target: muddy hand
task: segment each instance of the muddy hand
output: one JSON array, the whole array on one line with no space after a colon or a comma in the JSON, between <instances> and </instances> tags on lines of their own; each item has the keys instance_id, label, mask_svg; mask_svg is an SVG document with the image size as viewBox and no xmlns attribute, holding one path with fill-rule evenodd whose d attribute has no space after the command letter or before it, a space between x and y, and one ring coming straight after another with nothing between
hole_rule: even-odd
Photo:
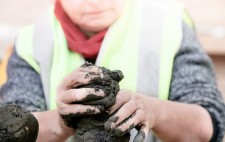
<instances>
[{"instance_id":1,"label":"muddy hand","mask_svg":"<svg viewBox=\"0 0 225 142\"><path fill-rule=\"evenodd\" d=\"M56 100L58 112L63 116L68 115L75 117L83 115L91 115L99 113L103 111L104 107L100 105L85 105L81 103L82 101L86 101L90 99L95 100L104 98L107 94L102 89L90 88L83 88L82 86L90 84L93 80L98 80L98 78L103 78L103 74L102 72L98 67L94 66L81 66L69 75L66 77L64 79L59 86L57 90L57 100ZM97 84L101 85L105 85L108 83L106 82L96 81ZM64 119L66 125L68 120Z\"/></svg>"},{"instance_id":2,"label":"muddy hand","mask_svg":"<svg viewBox=\"0 0 225 142\"><path fill-rule=\"evenodd\" d=\"M154 124L155 120L155 113L156 109L154 109L154 103L151 103L151 98L148 97L140 94L136 94L129 91L127 91L121 90L117 95L116 99L116 103L110 110L110 114L113 114L112 115L105 124L105 129L110 132L114 132L117 136L122 136L130 132L131 129L136 128L138 129L138 134L134 137L134 142L143 142L145 139L147 135L152 128Z\"/></svg>"},{"instance_id":3,"label":"muddy hand","mask_svg":"<svg viewBox=\"0 0 225 142\"><path fill-rule=\"evenodd\" d=\"M103 112L107 108L113 105L116 101L107 101L110 100L115 100L116 96L115 94L119 91L119 87L117 82L112 79L112 77L118 80L121 80L123 76L121 72L117 71L118 72L111 72L111 75L107 74L107 69L95 66L89 63L85 63L69 75L63 80L58 88L57 93L57 105L58 111L61 115L66 125L74 128L76 126L70 126L71 122L76 120L74 118L85 115L92 115L97 114Z\"/></svg>"},{"instance_id":4,"label":"muddy hand","mask_svg":"<svg viewBox=\"0 0 225 142\"><path fill-rule=\"evenodd\" d=\"M95 142L107 141L114 142L119 142L121 141L125 142L129 139L129 135L126 135L126 137L119 138L114 135L116 134L106 132L104 128L104 124L108 119L109 117L108 108L113 106L114 105L116 100L116 96L120 88L119 87L119 81L123 79L123 75L121 71L112 71L102 67L98 67L101 71L103 74L103 78L95 78L89 83L78 87L83 88L94 88L95 90L99 90L99 89L103 90L106 94L104 98L94 99L90 97L89 98L91 99L86 99L79 102L76 102L86 105L97 105L104 106L104 109L108 111L107 112L105 111L101 113L96 115L86 116L81 116L78 118L76 118L77 122L77 127L75 127L75 141L78 142L90 141ZM89 63L85 63L83 66L86 67L91 66L93 65Z\"/></svg>"},{"instance_id":5,"label":"muddy hand","mask_svg":"<svg viewBox=\"0 0 225 142\"><path fill-rule=\"evenodd\" d=\"M75 102L73 102L77 104L92 105L104 106L105 109L112 106L115 103L116 95L118 92L120 88L118 82L122 80L124 76L123 75L121 71L111 71L103 67L98 67L101 73L101 77L91 78L90 82L86 84L76 86L75 90L76 89L81 88L91 88L95 90L95 92L99 91L99 90L104 92L104 94L99 96L100 95L98 95L91 93L88 95L83 99L78 100ZM87 62L85 63L80 67L87 68L97 67L92 64ZM90 78L93 73L91 72L85 77Z\"/></svg>"}]
</instances>

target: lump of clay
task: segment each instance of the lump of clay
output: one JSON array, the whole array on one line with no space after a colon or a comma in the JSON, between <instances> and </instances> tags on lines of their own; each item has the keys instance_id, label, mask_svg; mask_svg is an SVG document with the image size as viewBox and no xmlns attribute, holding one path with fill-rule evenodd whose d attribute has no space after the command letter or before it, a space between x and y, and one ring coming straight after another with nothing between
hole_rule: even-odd
<instances>
[{"instance_id":1,"label":"lump of clay","mask_svg":"<svg viewBox=\"0 0 225 142\"><path fill-rule=\"evenodd\" d=\"M10 104L0 108L0 142L35 142L37 137L39 127L38 122L34 116L30 113L24 110L19 106L14 104Z\"/></svg>"},{"instance_id":2,"label":"lump of clay","mask_svg":"<svg viewBox=\"0 0 225 142\"><path fill-rule=\"evenodd\" d=\"M62 117L64 120L66 125L75 129L75 141L78 142L125 142L129 141L129 134L122 137L117 137L112 133L106 131L104 127L104 123L108 120L109 116L109 115L106 111L108 108L115 104L115 102L116 96L120 88L119 87L119 83L123 78L124 77L121 71L111 71L107 69L102 67L98 67L102 72L103 73L103 77L95 78L88 84L83 85L78 87L79 88L94 88L97 92L97 90L102 89L106 95L106 97L100 99L89 96L90 99L86 99L78 103L89 105L97 105L104 106L103 111L102 113L95 115L91 115L84 116L86 115L79 116L71 114L63 116ZM82 67L95 66L92 64L87 62L80 67Z\"/></svg>"}]
</instances>

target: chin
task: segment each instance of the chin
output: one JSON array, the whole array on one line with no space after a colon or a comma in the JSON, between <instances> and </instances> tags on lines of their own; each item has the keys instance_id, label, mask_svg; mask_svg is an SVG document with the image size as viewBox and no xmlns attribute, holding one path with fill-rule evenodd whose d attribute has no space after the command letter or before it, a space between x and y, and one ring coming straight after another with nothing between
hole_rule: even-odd
<instances>
[{"instance_id":1,"label":"chin","mask_svg":"<svg viewBox=\"0 0 225 142\"><path fill-rule=\"evenodd\" d=\"M95 20L97 21L92 20L86 21L85 24L81 24L80 27L83 27L81 28L87 31L94 32L99 32L108 28L112 25L114 21L113 22L110 18L110 20L103 20L105 21L101 20Z\"/></svg>"},{"instance_id":2,"label":"chin","mask_svg":"<svg viewBox=\"0 0 225 142\"><path fill-rule=\"evenodd\" d=\"M101 26L99 25L95 25L97 26L92 25L91 26L87 26L83 27L84 30L92 32L99 32L104 30L108 28L110 26L108 25Z\"/></svg>"}]
</instances>

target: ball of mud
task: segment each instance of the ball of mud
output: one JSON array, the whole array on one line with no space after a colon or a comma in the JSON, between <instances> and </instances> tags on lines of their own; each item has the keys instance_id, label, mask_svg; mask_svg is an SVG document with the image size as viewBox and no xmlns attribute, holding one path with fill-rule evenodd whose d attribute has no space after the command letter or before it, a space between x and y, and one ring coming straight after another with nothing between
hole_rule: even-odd
<instances>
[{"instance_id":1,"label":"ball of mud","mask_svg":"<svg viewBox=\"0 0 225 142\"><path fill-rule=\"evenodd\" d=\"M0 142L34 142L36 141L39 127L38 122L34 116L30 113L24 110L19 106L14 104L10 104L0 108Z\"/></svg>"},{"instance_id":2,"label":"ball of mud","mask_svg":"<svg viewBox=\"0 0 225 142\"><path fill-rule=\"evenodd\" d=\"M89 94L91 95L87 97L89 98L94 98L92 99L85 99L84 101L80 101L79 104L90 105L103 106L103 110L102 113L93 115L87 115L85 116L84 114L80 116L76 114L63 115L62 117L66 125L75 129L75 141L78 142L125 142L129 141L129 134L124 136L120 137L115 136L114 133L107 132L104 127L105 122L107 121L110 116L107 112L108 109L115 104L116 96L119 90L120 90L119 83L123 78L124 77L121 71L117 70L118 71L110 71L110 70L103 67L98 67L102 72L104 77L100 77L94 78L87 84L83 84L78 88L94 88L95 90L99 90L99 89L103 90L106 95L104 98L99 99L94 96L94 94ZM87 62L80 67L84 67L94 66L93 64ZM92 73L89 73L91 74L86 77L90 77Z\"/></svg>"}]
</instances>

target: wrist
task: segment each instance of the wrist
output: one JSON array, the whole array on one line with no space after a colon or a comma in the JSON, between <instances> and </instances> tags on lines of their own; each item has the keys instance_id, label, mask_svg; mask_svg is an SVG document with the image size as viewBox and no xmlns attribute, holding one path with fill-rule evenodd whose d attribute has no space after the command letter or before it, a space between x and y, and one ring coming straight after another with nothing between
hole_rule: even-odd
<instances>
[{"instance_id":1,"label":"wrist","mask_svg":"<svg viewBox=\"0 0 225 142\"><path fill-rule=\"evenodd\" d=\"M52 127L52 133L58 137L61 138L62 141L64 141L68 139L69 137L74 135L74 130L72 128L68 127L64 124L64 122L61 117L59 113L57 112L59 111L56 111L58 123L60 125L56 125L58 126L58 128L56 127Z\"/></svg>"},{"instance_id":2,"label":"wrist","mask_svg":"<svg viewBox=\"0 0 225 142\"><path fill-rule=\"evenodd\" d=\"M162 123L164 120L165 122L165 109L163 108L165 108L164 104L165 106L165 101L161 100L157 98L151 97L141 94L140 94L136 96L139 96L143 99L141 99L144 103L144 109L147 111L145 111L147 116L146 120L148 121L150 125L149 126L150 129L154 129L158 127L158 125ZM139 104L141 104L140 102Z\"/></svg>"},{"instance_id":3,"label":"wrist","mask_svg":"<svg viewBox=\"0 0 225 142\"><path fill-rule=\"evenodd\" d=\"M150 120L154 122L152 126L152 128L153 130L158 128L162 123L167 121L165 105L166 102L163 100L162 100L155 98L150 98L150 102L152 102L148 104L152 105L148 108L152 108L150 107L155 106L151 109L153 109L151 112L153 113L149 115L155 114L154 115L153 120Z\"/></svg>"},{"instance_id":4,"label":"wrist","mask_svg":"<svg viewBox=\"0 0 225 142\"><path fill-rule=\"evenodd\" d=\"M64 125L60 115L58 114L57 110L50 110L52 111L38 112L33 113L34 115L37 119L39 123L39 129L37 142L47 141L50 142L61 142L67 140L67 138L68 138L74 134L73 130L69 128Z\"/></svg>"},{"instance_id":5,"label":"wrist","mask_svg":"<svg viewBox=\"0 0 225 142\"><path fill-rule=\"evenodd\" d=\"M60 137L65 137L66 139L69 138L69 137L74 135L74 130L71 128L65 125L64 122L61 117L59 113L57 111L58 117L58 123L60 124L58 129L55 131L57 135L62 136Z\"/></svg>"}]
</instances>

